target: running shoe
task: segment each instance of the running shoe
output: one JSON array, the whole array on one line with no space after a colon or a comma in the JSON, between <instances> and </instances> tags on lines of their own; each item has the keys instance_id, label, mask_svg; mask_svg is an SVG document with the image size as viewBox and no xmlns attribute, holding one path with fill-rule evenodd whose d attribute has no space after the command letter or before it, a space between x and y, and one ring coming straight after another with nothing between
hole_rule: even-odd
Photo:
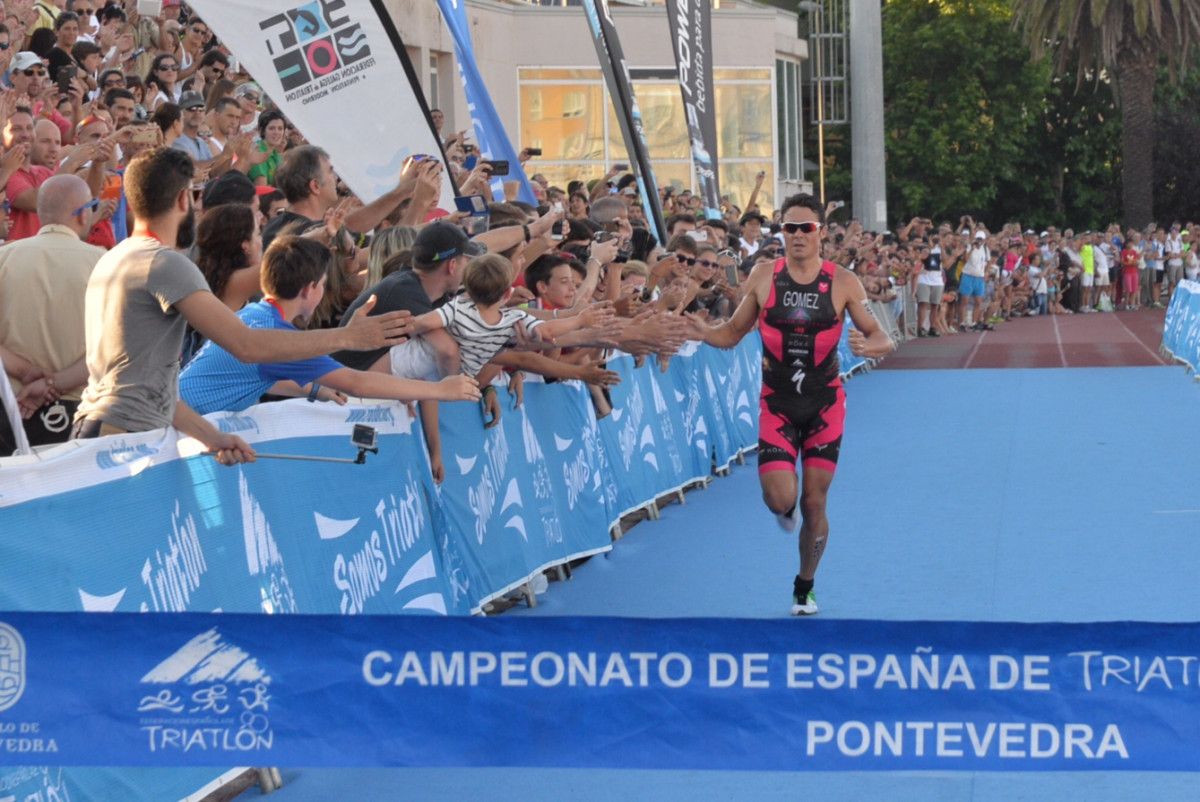
<instances>
[{"instance_id":1,"label":"running shoe","mask_svg":"<svg viewBox=\"0 0 1200 802\"><path fill-rule=\"evenodd\" d=\"M818 612L818 607L815 598L815 592L811 589L801 597L794 587L793 598L793 604L791 608L791 615L796 616L802 616L813 615Z\"/></svg>"},{"instance_id":2,"label":"running shoe","mask_svg":"<svg viewBox=\"0 0 1200 802\"><path fill-rule=\"evenodd\" d=\"M936 338L941 336L936 330L930 329L925 336L929 337Z\"/></svg>"},{"instance_id":3,"label":"running shoe","mask_svg":"<svg viewBox=\"0 0 1200 802\"><path fill-rule=\"evenodd\" d=\"M779 528L784 532L788 534L795 534L797 530L798 518L798 507L794 507L788 514L777 514L775 515Z\"/></svg>"}]
</instances>

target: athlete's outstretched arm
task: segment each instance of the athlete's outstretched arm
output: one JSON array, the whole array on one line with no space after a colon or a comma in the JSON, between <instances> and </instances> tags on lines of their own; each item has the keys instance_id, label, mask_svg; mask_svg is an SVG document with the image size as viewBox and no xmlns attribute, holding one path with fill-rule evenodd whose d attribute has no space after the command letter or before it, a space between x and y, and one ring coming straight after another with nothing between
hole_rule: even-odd
<instances>
[{"instance_id":1,"label":"athlete's outstretched arm","mask_svg":"<svg viewBox=\"0 0 1200 802\"><path fill-rule=\"evenodd\" d=\"M838 288L846 299L844 308L853 321L855 328L850 334L850 347L856 355L874 359L882 358L895 350L896 346L887 332L883 330L867 306L868 301L865 289L857 275L847 269L839 269L836 278Z\"/></svg>"},{"instance_id":2,"label":"athlete's outstretched arm","mask_svg":"<svg viewBox=\"0 0 1200 802\"><path fill-rule=\"evenodd\" d=\"M753 269L747 280L747 287L744 297L732 316L721 324L713 326L695 315L689 315L692 325L692 330L689 337L719 348L732 348L738 344L743 337L755 327L764 298L764 288L773 273L772 263L764 262Z\"/></svg>"}]
</instances>

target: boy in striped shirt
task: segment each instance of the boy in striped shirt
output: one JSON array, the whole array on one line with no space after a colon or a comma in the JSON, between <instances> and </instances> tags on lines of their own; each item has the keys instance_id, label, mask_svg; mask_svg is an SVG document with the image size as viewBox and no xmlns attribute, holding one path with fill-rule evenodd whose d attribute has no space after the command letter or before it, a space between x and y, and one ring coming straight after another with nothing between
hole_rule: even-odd
<instances>
[{"instance_id":1,"label":"boy in striped shirt","mask_svg":"<svg viewBox=\"0 0 1200 802\"><path fill-rule=\"evenodd\" d=\"M602 325L609 322L613 316L612 304L607 302L592 305L577 315L566 317L542 320L519 308L505 308L504 304L511 296L515 271L509 259L497 254L488 254L474 258L465 268L462 281L467 296L460 296L442 306L414 319L414 333L418 335L441 328L445 329L458 344L461 373L478 378L482 369L496 354L516 341L520 324L530 337L552 343L555 338L574 330Z\"/></svg>"}]
</instances>

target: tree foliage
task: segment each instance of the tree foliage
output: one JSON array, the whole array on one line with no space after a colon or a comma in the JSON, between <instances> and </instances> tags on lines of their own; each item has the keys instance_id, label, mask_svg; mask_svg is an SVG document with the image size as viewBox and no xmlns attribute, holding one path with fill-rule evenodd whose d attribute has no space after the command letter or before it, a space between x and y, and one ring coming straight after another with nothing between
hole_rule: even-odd
<instances>
[{"instance_id":1,"label":"tree foliage","mask_svg":"<svg viewBox=\"0 0 1200 802\"><path fill-rule=\"evenodd\" d=\"M1076 82L1074 75L1055 76L1047 59L1033 61L1025 44L1013 29L1009 0L887 0L883 15L886 149L889 217L895 223L916 216L956 220L965 213L995 225L1012 219L1039 229L1049 225L1093 226L1114 219L1119 209L1120 126L1111 88L1106 82ZM827 195L833 198L850 198L851 178L848 128L827 128Z\"/></svg>"}]
</instances>

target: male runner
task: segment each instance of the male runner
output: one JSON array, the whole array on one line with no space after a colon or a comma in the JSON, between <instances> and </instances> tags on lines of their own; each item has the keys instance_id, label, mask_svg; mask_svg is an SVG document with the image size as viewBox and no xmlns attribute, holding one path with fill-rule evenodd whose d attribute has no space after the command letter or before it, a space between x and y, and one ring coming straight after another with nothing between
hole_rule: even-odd
<instances>
[{"instance_id":1,"label":"male runner","mask_svg":"<svg viewBox=\"0 0 1200 802\"><path fill-rule=\"evenodd\" d=\"M786 257L757 265L747 281L746 295L731 319L714 327L693 316L694 337L716 347L732 348L758 323L763 341L763 384L760 400L759 472L764 501L786 531L794 534L797 504L802 521L799 538L800 570L794 581L792 615L812 615L818 611L813 590L815 574L827 540L826 499L839 455L845 411L845 396L840 379L837 348L846 311L857 329L850 332L850 344L854 354L876 359L890 353L896 346L868 310L865 288L854 273L822 259L821 244L824 233L824 209L811 194L796 194L784 200L781 215ZM798 492L796 458L802 461L802 492Z\"/></svg>"}]
</instances>

